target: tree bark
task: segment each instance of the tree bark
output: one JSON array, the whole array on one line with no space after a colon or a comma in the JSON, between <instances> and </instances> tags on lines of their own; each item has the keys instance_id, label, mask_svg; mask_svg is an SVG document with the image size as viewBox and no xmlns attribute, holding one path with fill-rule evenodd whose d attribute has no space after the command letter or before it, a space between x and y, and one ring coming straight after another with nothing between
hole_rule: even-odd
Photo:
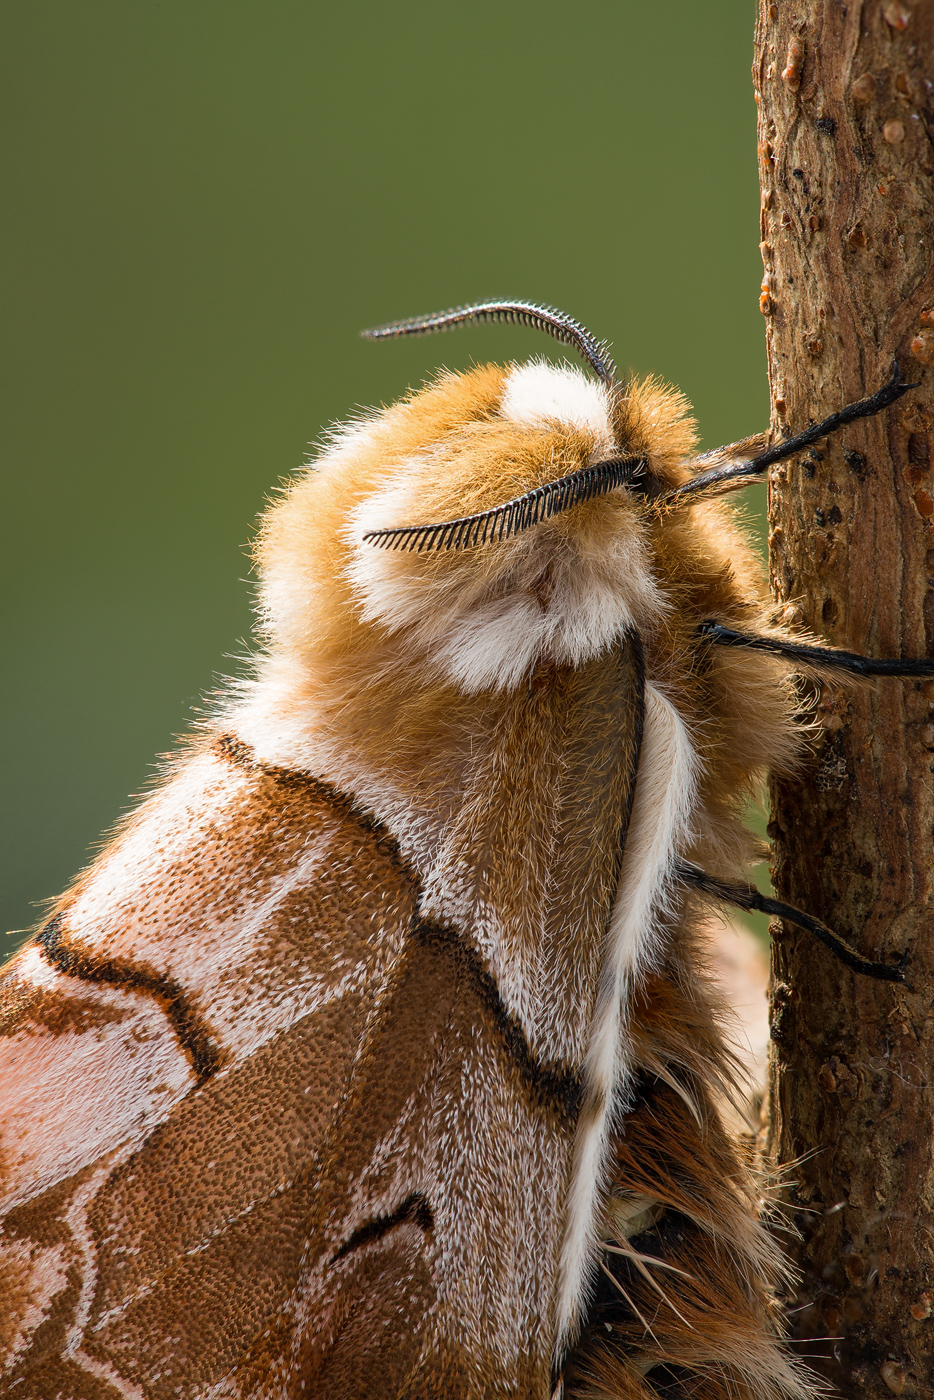
<instances>
[{"instance_id":1,"label":"tree bark","mask_svg":"<svg viewBox=\"0 0 934 1400\"><path fill-rule=\"evenodd\" d=\"M876 389L890 376L894 358L920 386L876 419L857 423L773 472L769 489L771 582L775 599L795 619L834 645L876 656L934 656L934 274L934 0L808 0L779 4L759 2L754 70L759 116L763 285L774 436L788 435ZM825 686L815 694L814 749L795 780L773 783L774 882L781 897L818 915L869 957L895 962L909 949L908 987L857 977L804 934L774 925L769 1147L795 1183L786 1189L799 1236L789 1246L802 1277L790 1319L798 1350L846 1396L934 1395L934 1019L934 682L885 680L857 690Z\"/></svg>"}]
</instances>

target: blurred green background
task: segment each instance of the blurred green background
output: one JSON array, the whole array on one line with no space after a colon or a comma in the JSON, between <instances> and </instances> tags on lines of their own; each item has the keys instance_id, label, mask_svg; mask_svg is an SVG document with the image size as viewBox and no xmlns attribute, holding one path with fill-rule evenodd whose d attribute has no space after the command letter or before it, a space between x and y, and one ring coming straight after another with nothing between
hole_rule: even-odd
<instances>
[{"instance_id":1,"label":"blurred green background","mask_svg":"<svg viewBox=\"0 0 934 1400\"><path fill-rule=\"evenodd\" d=\"M442 362L455 367L552 349L533 333L493 326L435 340L372 346L357 339L358 327L495 294L545 300L566 309L613 342L618 363L675 380L695 403L706 447L763 428L769 419L763 328L759 310L758 198L751 65L754 0L672 0L666 6L610 0L326 5L267 0L34 0L5 7L2 100L6 110L5 339L2 745L2 928L25 930L79 867L222 674L233 671L251 622L245 543L268 491L303 460L322 426L362 405L392 400Z\"/></svg>"}]
</instances>

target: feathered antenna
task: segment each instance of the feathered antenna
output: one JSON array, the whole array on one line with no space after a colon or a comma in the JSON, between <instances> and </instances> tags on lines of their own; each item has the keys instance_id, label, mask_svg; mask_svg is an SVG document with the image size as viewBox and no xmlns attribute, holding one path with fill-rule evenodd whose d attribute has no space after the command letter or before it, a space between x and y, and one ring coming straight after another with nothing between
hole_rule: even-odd
<instances>
[{"instance_id":1,"label":"feathered antenna","mask_svg":"<svg viewBox=\"0 0 934 1400\"><path fill-rule=\"evenodd\" d=\"M501 505L473 515L435 524L393 527L364 533L364 541L382 548L401 549L412 552L467 548L492 540L501 541L521 532L580 503L636 481L647 464L647 458L640 457L605 461L579 470L528 492Z\"/></svg>"},{"instance_id":2,"label":"feathered antenna","mask_svg":"<svg viewBox=\"0 0 934 1400\"><path fill-rule=\"evenodd\" d=\"M376 340L444 331L465 325L492 322L519 324L543 331L562 343L575 348L605 384L614 384L616 369L605 343L597 340L582 324L559 310L529 302L508 300L489 300L435 313L389 323L361 331L363 338Z\"/></svg>"}]
</instances>

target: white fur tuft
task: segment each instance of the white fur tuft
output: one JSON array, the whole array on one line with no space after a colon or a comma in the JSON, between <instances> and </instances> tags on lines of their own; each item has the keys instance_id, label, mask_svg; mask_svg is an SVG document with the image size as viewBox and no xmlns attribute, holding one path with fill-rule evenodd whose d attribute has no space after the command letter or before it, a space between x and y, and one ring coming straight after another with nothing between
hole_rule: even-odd
<instances>
[{"instance_id":1,"label":"white fur tuft","mask_svg":"<svg viewBox=\"0 0 934 1400\"><path fill-rule=\"evenodd\" d=\"M613 451L613 438L606 387L582 371L569 365L558 365L539 359L513 367L506 379L499 413L504 417L522 426L547 427L556 422L573 428L593 433L597 439L597 451L600 457Z\"/></svg>"},{"instance_id":2,"label":"white fur tuft","mask_svg":"<svg viewBox=\"0 0 934 1400\"><path fill-rule=\"evenodd\" d=\"M596 1222L606 1175L606 1152L614 1118L625 1110L631 1067L627 1053L626 1018L631 991L663 951L665 917L670 912L672 864L690 842L692 816L695 809L699 763L687 731L675 707L651 684L645 686L645 726L636 792L619 885L607 935L607 945L585 1064L581 1124L575 1144L559 1279L556 1319L559 1349L572 1338L591 1277L596 1247Z\"/></svg>"},{"instance_id":3,"label":"white fur tuft","mask_svg":"<svg viewBox=\"0 0 934 1400\"><path fill-rule=\"evenodd\" d=\"M427 466L442 471L444 458L440 452L408 460L394 477L354 509L345 532L352 551L346 573L365 621L375 622L400 639L410 655L421 656L465 693L516 688L542 658L580 667L618 642L624 632L656 623L669 606L653 575L647 546L635 522L597 545L583 537L569 541L548 521L501 545L503 563L496 573L473 569L468 550L442 572L419 566L418 556L377 548L362 539L367 531L417 519L413 483ZM535 585L547 569L550 579L550 597L543 603Z\"/></svg>"}]
</instances>

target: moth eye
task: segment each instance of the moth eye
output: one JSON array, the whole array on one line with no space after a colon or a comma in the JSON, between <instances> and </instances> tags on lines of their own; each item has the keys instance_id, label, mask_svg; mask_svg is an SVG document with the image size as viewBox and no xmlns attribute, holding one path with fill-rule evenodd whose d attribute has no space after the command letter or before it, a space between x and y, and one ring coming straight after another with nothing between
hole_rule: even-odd
<instances>
[{"instance_id":1,"label":"moth eye","mask_svg":"<svg viewBox=\"0 0 934 1400\"><path fill-rule=\"evenodd\" d=\"M652 479L647 476L648 460L642 456L606 460L576 471L486 511L444 522L415 526L401 526L365 532L364 541L377 547L416 552L469 548L492 541L500 542L570 509L576 505L622 487L644 496Z\"/></svg>"}]
</instances>

